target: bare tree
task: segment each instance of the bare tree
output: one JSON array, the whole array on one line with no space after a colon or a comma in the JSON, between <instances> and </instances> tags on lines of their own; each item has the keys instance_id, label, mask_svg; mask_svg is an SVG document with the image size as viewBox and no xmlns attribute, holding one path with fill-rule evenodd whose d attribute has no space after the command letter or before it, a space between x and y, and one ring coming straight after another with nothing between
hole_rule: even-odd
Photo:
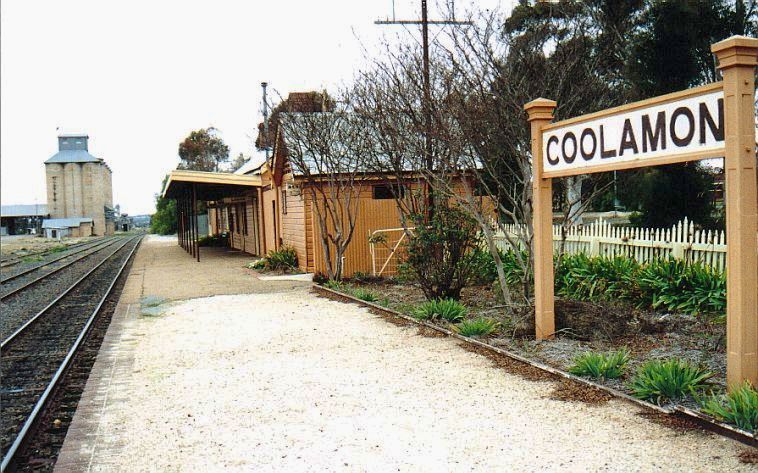
<instances>
[{"instance_id":1,"label":"bare tree","mask_svg":"<svg viewBox=\"0 0 758 473\"><path fill-rule=\"evenodd\" d=\"M315 212L328 278L339 281L343 275L343 256L354 235L355 226L359 211L359 199L366 171L367 150L370 143L362 118L345 110L332 112L281 113L280 125L289 163L294 174L302 177L304 189L308 194Z\"/></svg>"}]
</instances>

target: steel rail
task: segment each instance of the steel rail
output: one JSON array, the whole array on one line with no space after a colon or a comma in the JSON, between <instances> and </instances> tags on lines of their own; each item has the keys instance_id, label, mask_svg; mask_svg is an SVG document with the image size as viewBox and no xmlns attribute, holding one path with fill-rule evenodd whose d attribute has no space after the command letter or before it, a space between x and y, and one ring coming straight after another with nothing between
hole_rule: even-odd
<instances>
[{"instance_id":1,"label":"steel rail","mask_svg":"<svg viewBox=\"0 0 758 473\"><path fill-rule=\"evenodd\" d=\"M44 250L27 254L22 256L12 256L6 259L0 260L0 268L5 268L17 264L25 258L29 257L40 256L47 254L51 251L50 250ZM68 246L67 245L66 250L76 249L84 245L88 245L102 241L105 238L103 237L97 239L94 241L87 241Z\"/></svg>"},{"instance_id":2,"label":"steel rail","mask_svg":"<svg viewBox=\"0 0 758 473\"><path fill-rule=\"evenodd\" d=\"M89 253L84 254L60 267L42 275L18 287L13 289L6 293L0 295L0 300L3 300L27 288L36 284L50 276L70 267L75 263L113 245L118 243L120 239L116 238L117 239L110 240L104 244L99 245L100 247ZM94 248L92 247L88 249Z\"/></svg>"},{"instance_id":3,"label":"steel rail","mask_svg":"<svg viewBox=\"0 0 758 473\"><path fill-rule=\"evenodd\" d=\"M106 300L110 295L116 283L127 265L140 245L142 236L138 236L127 240L128 241L97 266L101 265L127 244L137 238L140 239L128 255L113 278L107 290L88 319L85 325L43 393L37 401L33 409L13 443L6 453L0 465L0 472L5 472L13 460L15 455L31 430L37 418L42 411L49 397L59 382L89 331ZM52 304L44 309L45 310L52 306ZM7 339L3 344L7 343Z\"/></svg>"},{"instance_id":4,"label":"steel rail","mask_svg":"<svg viewBox=\"0 0 758 473\"><path fill-rule=\"evenodd\" d=\"M97 269L104 264L114 255L130 242L138 237L134 237L129 239L128 239L120 246L82 276L45 307L32 317L8 337L0 343L0 350L4 349L10 342L32 324L60 301L64 297L73 290L92 274Z\"/></svg>"},{"instance_id":5,"label":"steel rail","mask_svg":"<svg viewBox=\"0 0 758 473\"><path fill-rule=\"evenodd\" d=\"M46 266L48 266L61 260L86 251L99 246L106 247L105 243L110 243L119 238L117 237L111 237L113 238L102 239L93 243L89 242L87 247L83 248L79 248L75 251L60 256L51 260L29 268L18 273L6 277L0 280L0 284L4 284L19 277L23 276Z\"/></svg>"}]
</instances>

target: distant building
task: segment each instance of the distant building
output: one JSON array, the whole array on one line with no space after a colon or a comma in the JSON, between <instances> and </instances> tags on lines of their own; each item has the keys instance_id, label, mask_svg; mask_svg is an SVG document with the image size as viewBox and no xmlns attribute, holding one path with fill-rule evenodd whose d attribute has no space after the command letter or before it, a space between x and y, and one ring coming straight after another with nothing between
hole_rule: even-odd
<instances>
[{"instance_id":1,"label":"distant building","mask_svg":"<svg viewBox=\"0 0 758 473\"><path fill-rule=\"evenodd\" d=\"M13 235L40 234L42 227L42 221L49 216L46 205L33 205L4 205L0 206L0 235Z\"/></svg>"},{"instance_id":2,"label":"distant building","mask_svg":"<svg viewBox=\"0 0 758 473\"><path fill-rule=\"evenodd\" d=\"M43 221L42 226L45 238L54 238L58 239L66 237L81 237L93 235L93 218L63 218L61 219L47 219Z\"/></svg>"},{"instance_id":3,"label":"distant building","mask_svg":"<svg viewBox=\"0 0 758 473\"><path fill-rule=\"evenodd\" d=\"M83 134L66 134L58 136L59 152L45 162L47 191L47 206L51 219L92 219L91 235L113 235L115 228L112 197L112 172L103 159L96 157L88 153L88 136ZM86 231L83 226L79 231Z\"/></svg>"}]
</instances>

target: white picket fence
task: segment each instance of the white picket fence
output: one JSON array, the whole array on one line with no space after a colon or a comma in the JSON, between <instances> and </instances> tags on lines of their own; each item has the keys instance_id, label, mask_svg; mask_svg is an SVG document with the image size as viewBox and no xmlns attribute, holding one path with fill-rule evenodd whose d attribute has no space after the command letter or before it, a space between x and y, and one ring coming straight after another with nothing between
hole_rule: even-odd
<instances>
[{"instance_id":1,"label":"white picket fence","mask_svg":"<svg viewBox=\"0 0 758 473\"><path fill-rule=\"evenodd\" d=\"M603 221L597 221L589 225L568 227L564 243L564 253L569 254L583 253L593 256L626 256L642 263L658 258L666 258L670 256L692 262L696 261L723 271L726 265L726 237L724 231L696 230L694 223L685 219L668 229L639 228L613 226ZM509 242L503 233L508 232L514 239L523 228L515 225L507 225L495 235L498 247L504 251L510 248ZM553 225L554 248L558 251L563 240L561 225Z\"/></svg>"}]
</instances>

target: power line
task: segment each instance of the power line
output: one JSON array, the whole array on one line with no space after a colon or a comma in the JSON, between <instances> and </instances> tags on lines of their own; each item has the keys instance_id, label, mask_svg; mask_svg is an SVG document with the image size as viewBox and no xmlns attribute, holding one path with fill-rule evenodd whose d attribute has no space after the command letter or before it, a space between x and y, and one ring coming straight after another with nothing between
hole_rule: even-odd
<instances>
[{"instance_id":1,"label":"power line","mask_svg":"<svg viewBox=\"0 0 758 473\"><path fill-rule=\"evenodd\" d=\"M432 145L430 138L432 125L431 122L431 107L429 49L429 40L428 29L429 25L472 25L472 21L459 21L455 19L454 0L451 0L450 5L451 18L444 20L429 20L428 15L427 0L421 0L421 19L417 20L397 20L395 16L395 4L392 0L392 20L377 20L373 23L377 25L421 25L422 29L423 69L423 108L425 136L424 159L427 172L433 172ZM428 185L428 201L429 215L433 215L434 202L432 189Z\"/></svg>"}]
</instances>

